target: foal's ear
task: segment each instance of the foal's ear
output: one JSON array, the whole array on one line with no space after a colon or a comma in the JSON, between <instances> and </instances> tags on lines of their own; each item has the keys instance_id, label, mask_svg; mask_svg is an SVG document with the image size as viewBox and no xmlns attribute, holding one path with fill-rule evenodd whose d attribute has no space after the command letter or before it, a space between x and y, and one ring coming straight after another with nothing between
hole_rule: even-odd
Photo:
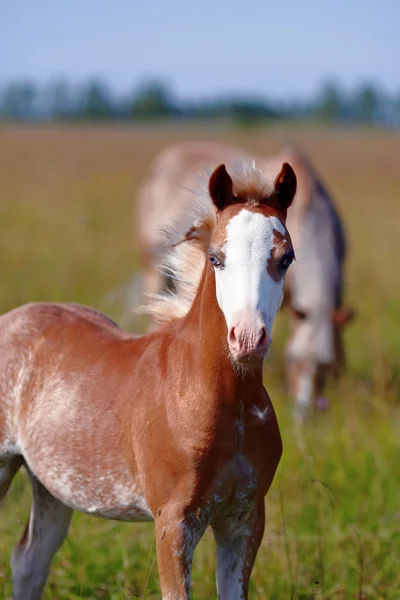
<instances>
[{"instance_id":1,"label":"foal's ear","mask_svg":"<svg viewBox=\"0 0 400 600\"><path fill-rule=\"evenodd\" d=\"M213 172L209 181L209 192L213 203L219 211L221 211L232 202L233 192L233 185L232 180L226 169L225 165L221 163Z\"/></svg>"},{"instance_id":2,"label":"foal's ear","mask_svg":"<svg viewBox=\"0 0 400 600\"><path fill-rule=\"evenodd\" d=\"M279 207L285 210L288 209L292 202L296 192L297 180L294 170L287 162L285 162L275 180L274 185L274 189Z\"/></svg>"}]
</instances>

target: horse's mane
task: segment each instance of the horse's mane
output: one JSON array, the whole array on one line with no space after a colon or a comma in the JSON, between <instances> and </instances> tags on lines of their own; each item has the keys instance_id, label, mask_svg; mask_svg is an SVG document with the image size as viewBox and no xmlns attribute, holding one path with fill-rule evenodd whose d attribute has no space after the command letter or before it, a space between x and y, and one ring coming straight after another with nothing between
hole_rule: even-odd
<instances>
[{"instance_id":1,"label":"horse's mane","mask_svg":"<svg viewBox=\"0 0 400 600\"><path fill-rule=\"evenodd\" d=\"M188 209L187 213L181 214L173 226L163 229L164 244L154 250L160 258L158 270L173 282L173 290L167 289L157 294L149 294L146 303L136 308L136 312L151 315L155 322L161 324L183 317L188 313L195 297L204 268L211 237L217 224L217 212L211 200L208 189L209 180L212 170L208 169L198 175L198 188L193 191L195 199L187 203ZM274 187L274 180L267 179L256 165L254 159L242 159L228 169L233 183L233 193L244 204L249 203L254 204L271 194Z\"/></svg>"}]
</instances>

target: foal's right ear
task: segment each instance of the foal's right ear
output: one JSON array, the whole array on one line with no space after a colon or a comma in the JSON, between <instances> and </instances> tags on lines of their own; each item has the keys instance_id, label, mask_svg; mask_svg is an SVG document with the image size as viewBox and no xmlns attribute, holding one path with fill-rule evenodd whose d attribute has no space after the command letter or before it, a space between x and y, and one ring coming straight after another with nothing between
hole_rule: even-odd
<instances>
[{"instance_id":1,"label":"foal's right ear","mask_svg":"<svg viewBox=\"0 0 400 600\"><path fill-rule=\"evenodd\" d=\"M209 181L209 192L213 203L219 211L221 211L232 202L233 192L233 185L232 180L226 169L225 165L221 163L213 172Z\"/></svg>"}]
</instances>

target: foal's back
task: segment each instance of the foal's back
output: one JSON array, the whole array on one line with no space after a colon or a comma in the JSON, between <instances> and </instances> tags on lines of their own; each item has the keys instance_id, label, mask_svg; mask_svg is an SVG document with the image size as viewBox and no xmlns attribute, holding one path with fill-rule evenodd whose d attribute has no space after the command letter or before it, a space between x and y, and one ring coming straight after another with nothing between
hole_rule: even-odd
<instances>
[{"instance_id":1,"label":"foal's back","mask_svg":"<svg viewBox=\"0 0 400 600\"><path fill-rule=\"evenodd\" d=\"M137 231L140 243L144 245L146 249L157 247L161 240L160 226L171 226L180 217L191 210L184 207L189 203L198 201L197 195L199 183L198 176L205 170L214 168L222 159L228 163L242 158L243 154L240 149L215 143L201 142L184 142L168 147L158 155L150 166L146 179L138 194L137 211L134 227Z\"/></svg>"},{"instance_id":2,"label":"foal's back","mask_svg":"<svg viewBox=\"0 0 400 600\"><path fill-rule=\"evenodd\" d=\"M273 174L283 160L289 160L296 172L298 184L295 200L288 212L288 224L296 251L296 261L289 273L286 284L290 290L292 305L300 310L312 311L327 310L333 311L341 304L343 275L342 268L345 255L345 236L343 226L334 201L308 159L296 148L287 148L280 155L265 160L265 169Z\"/></svg>"}]
</instances>

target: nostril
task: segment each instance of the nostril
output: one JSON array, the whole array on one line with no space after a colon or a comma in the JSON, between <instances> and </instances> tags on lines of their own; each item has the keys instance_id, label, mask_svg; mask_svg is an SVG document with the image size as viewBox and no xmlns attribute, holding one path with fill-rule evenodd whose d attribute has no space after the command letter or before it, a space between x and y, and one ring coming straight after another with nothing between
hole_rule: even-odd
<instances>
[{"instance_id":1,"label":"nostril","mask_svg":"<svg viewBox=\"0 0 400 600\"><path fill-rule=\"evenodd\" d=\"M229 343L233 344L236 341L235 328L236 327L232 327L229 331L228 339Z\"/></svg>"},{"instance_id":2,"label":"nostril","mask_svg":"<svg viewBox=\"0 0 400 600\"><path fill-rule=\"evenodd\" d=\"M264 326L261 330L260 335L258 341L258 347L266 345L267 341L267 332L265 327Z\"/></svg>"}]
</instances>

